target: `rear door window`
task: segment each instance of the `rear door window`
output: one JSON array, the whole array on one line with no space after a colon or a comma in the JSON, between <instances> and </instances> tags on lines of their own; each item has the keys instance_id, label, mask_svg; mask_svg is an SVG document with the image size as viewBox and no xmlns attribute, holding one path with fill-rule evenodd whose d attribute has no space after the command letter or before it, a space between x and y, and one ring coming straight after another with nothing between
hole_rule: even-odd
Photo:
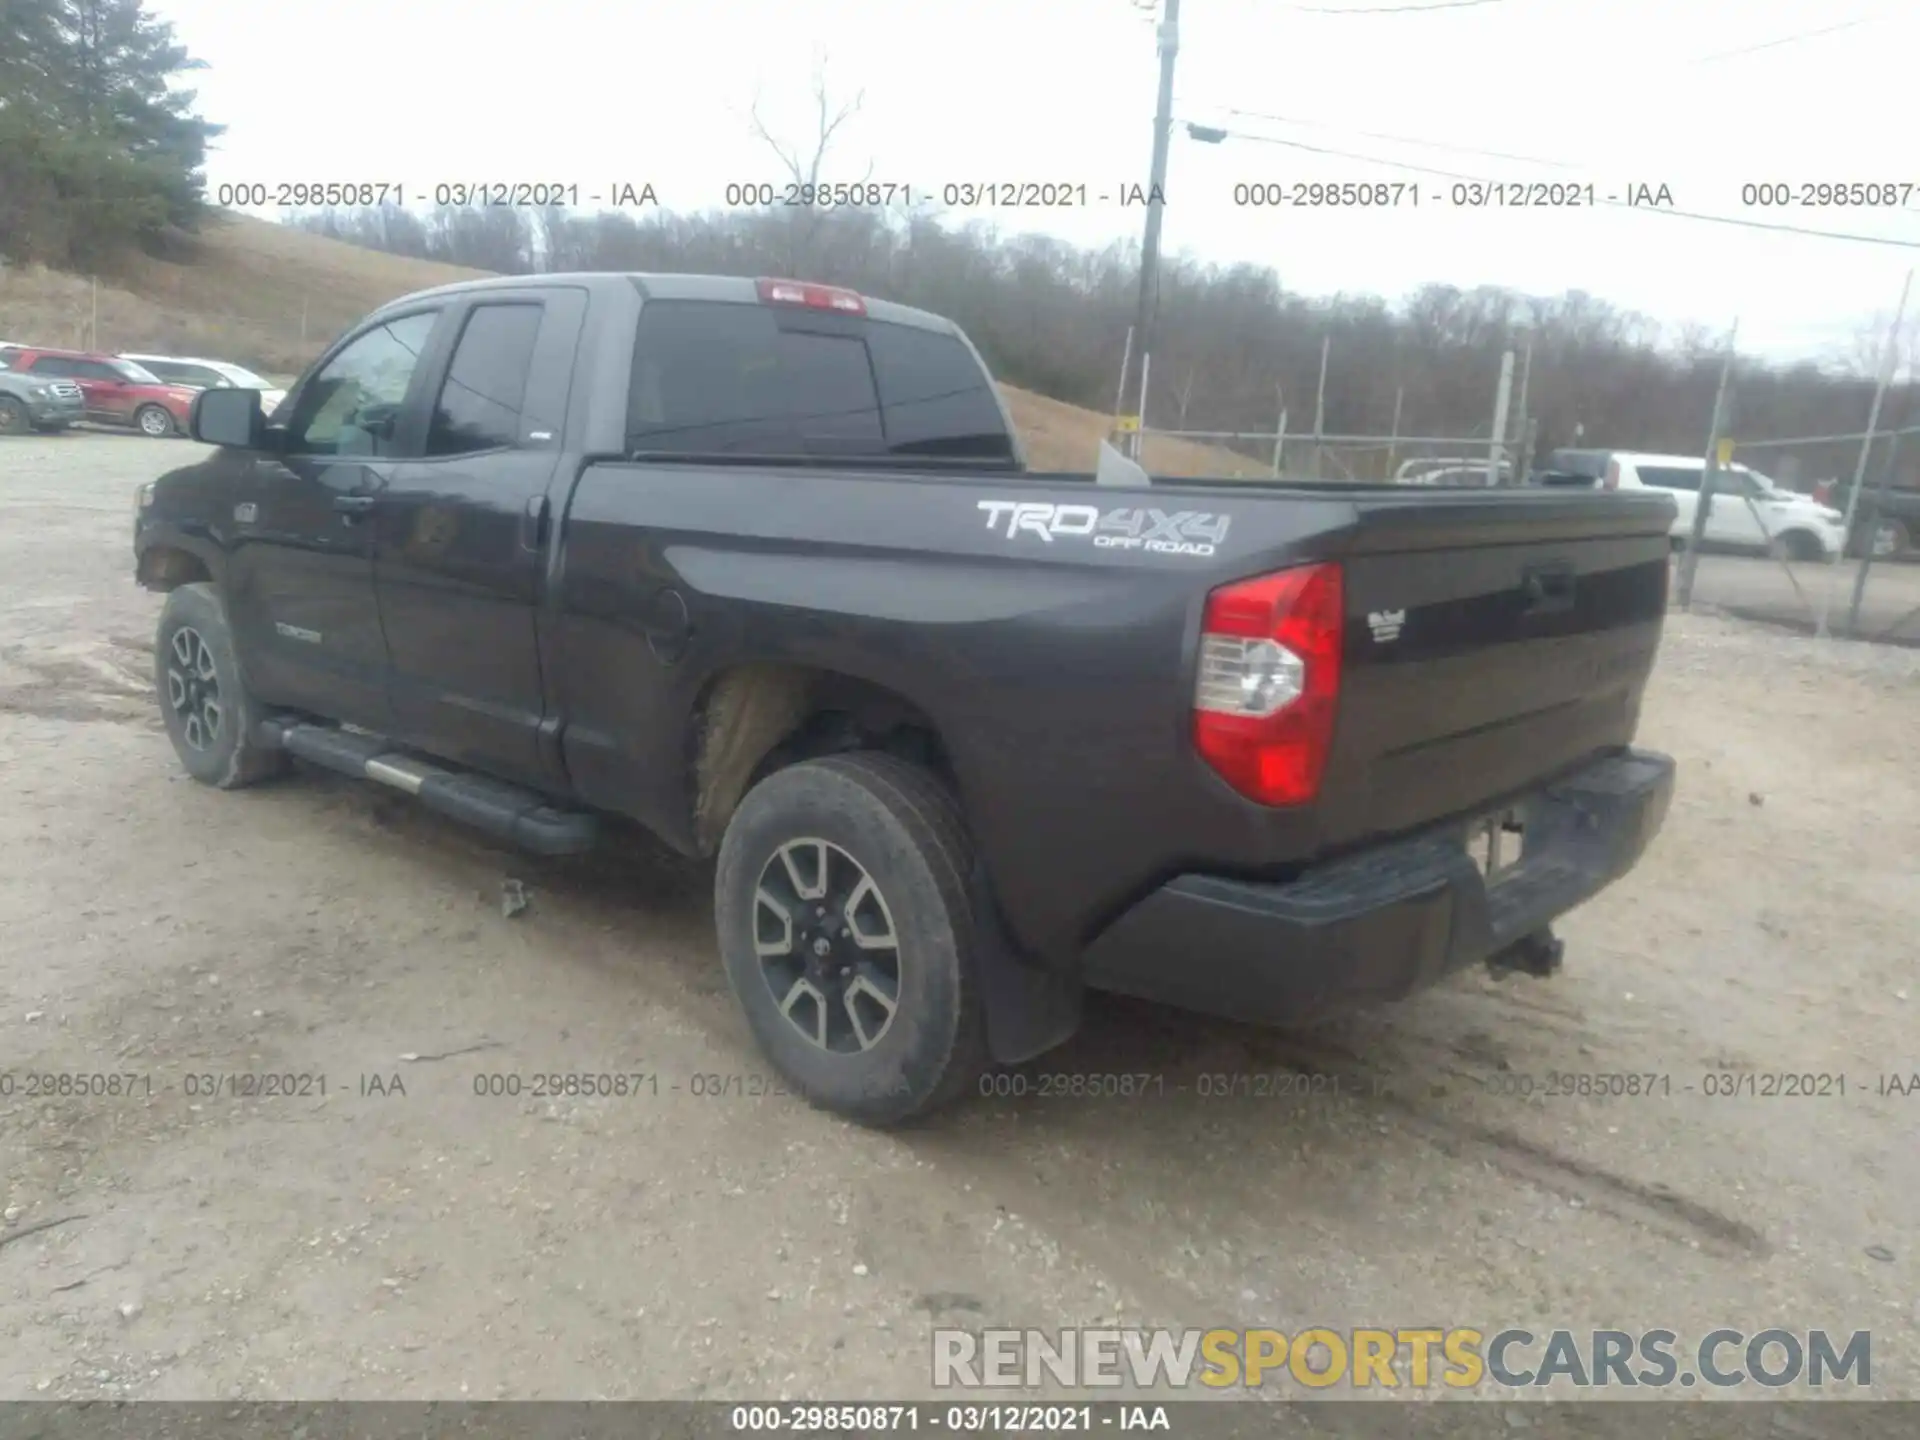
<instances>
[{"instance_id":1,"label":"rear door window","mask_svg":"<svg viewBox=\"0 0 1920 1440\"><path fill-rule=\"evenodd\" d=\"M202 388L222 388L225 383L219 373L203 367L186 364L167 362L142 361L137 363L164 381Z\"/></svg>"},{"instance_id":2,"label":"rear door window","mask_svg":"<svg viewBox=\"0 0 1920 1440\"><path fill-rule=\"evenodd\" d=\"M477 305L468 315L432 416L426 449L429 456L447 456L476 453L513 446L519 441L526 390L544 310L537 302Z\"/></svg>"},{"instance_id":3,"label":"rear door window","mask_svg":"<svg viewBox=\"0 0 1920 1440\"><path fill-rule=\"evenodd\" d=\"M1655 467L1643 465L1636 467L1636 473L1642 484L1670 490L1697 492L1701 486L1701 470L1672 467Z\"/></svg>"},{"instance_id":4,"label":"rear door window","mask_svg":"<svg viewBox=\"0 0 1920 1440\"><path fill-rule=\"evenodd\" d=\"M754 456L949 457L1011 460L1014 451L988 377L966 346L953 335L852 316L785 311L768 306L698 301L649 301L638 326L629 404L628 447L639 453Z\"/></svg>"}]
</instances>

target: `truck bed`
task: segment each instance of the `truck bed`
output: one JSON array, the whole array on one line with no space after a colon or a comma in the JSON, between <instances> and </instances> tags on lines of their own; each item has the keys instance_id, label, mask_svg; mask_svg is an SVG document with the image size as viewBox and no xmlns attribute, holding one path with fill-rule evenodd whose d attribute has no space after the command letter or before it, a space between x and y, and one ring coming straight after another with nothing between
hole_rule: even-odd
<instances>
[{"instance_id":1,"label":"truck bed","mask_svg":"<svg viewBox=\"0 0 1920 1440\"><path fill-rule=\"evenodd\" d=\"M694 806L680 739L716 666L764 662L806 666L888 687L936 722L1000 899L1020 940L1042 954L1067 955L1131 898L1183 869L1279 878L1341 851L1477 807L1631 738L1665 610L1671 502L1662 497L1579 492L1156 481L1149 492L1092 486L1084 478L914 469L723 466L607 462L584 471L568 506L557 669L574 701L565 743L568 768L582 791L684 840ZM1346 664L1334 748L1317 804L1279 809L1250 804L1194 753L1192 710L1200 613L1209 589L1232 580L1322 559L1342 562L1347 576ZM645 634L624 621L671 588L712 655L659 678Z\"/></svg>"}]
</instances>

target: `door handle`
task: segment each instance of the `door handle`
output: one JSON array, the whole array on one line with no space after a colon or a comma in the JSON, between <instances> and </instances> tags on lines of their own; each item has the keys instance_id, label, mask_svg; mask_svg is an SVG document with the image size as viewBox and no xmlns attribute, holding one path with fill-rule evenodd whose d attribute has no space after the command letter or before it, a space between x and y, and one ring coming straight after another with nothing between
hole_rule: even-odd
<instances>
[{"instance_id":1,"label":"door handle","mask_svg":"<svg viewBox=\"0 0 1920 1440\"><path fill-rule=\"evenodd\" d=\"M371 495L351 494L344 494L333 497L332 506L335 511L347 516L352 516L367 513L374 507L375 497Z\"/></svg>"},{"instance_id":2,"label":"door handle","mask_svg":"<svg viewBox=\"0 0 1920 1440\"><path fill-rule=\"evenodd\" d=\"M524 507L520 532L520 542L523 549L537 551L545 546L550 508L547 496L543 494L529 498Z\"/></svg>"}]
</instances>

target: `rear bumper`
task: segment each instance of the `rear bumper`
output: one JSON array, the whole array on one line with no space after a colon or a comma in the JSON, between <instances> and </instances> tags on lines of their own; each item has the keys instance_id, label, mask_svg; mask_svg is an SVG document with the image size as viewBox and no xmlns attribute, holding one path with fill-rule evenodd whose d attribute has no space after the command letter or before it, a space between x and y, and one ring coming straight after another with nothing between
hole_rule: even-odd
<instances>
[{"instance_id":1,"label":"rear bumper","mask_svg":"<svg viewBox=\"0 0 1920 1440\"><path fill-rule=\"evenodd\" d=\"M1634 866L1665 818L1674 786L1675 762L1660 753L1629 749L1604 758L1509 802L1525 819L1525 845L1519 860L1489 887L1464 846L1465 824L1398 840L1311 870L1292 882L1275 884L1184 874L1150 894L1103 931L1083 952L1086 984L1178 1006L1269 1023L1296 1023L1406 996L1463 967L1488 960L1595 894Z\"/></svg>"}]
</instances>

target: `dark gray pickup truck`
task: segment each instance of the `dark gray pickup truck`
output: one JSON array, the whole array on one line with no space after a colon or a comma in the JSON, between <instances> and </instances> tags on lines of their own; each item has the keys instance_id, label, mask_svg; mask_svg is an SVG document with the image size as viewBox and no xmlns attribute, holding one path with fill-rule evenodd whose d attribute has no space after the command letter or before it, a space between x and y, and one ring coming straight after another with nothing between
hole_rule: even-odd
<instances>
[{"instance_id":1,"label":"dark gray pickup truck","mask_svg":"<svg viewBox=\"0 0 1920 1440\"><path fill-rule=\"evenodd\" d=\"M1672 500L1658 495L1181 481L1130 488L1026 468L1008 415L976 351L949 321L842 290L785 280L595 274L473 281L396 300L333 344L266 424L253 391L207 390L194 402L193 435L220 449L142 488L134 544L139 582L165 592L155 668L167 731L191 775L223 788L269 777L295 757L393 787L504 839L555 855L591 847L607 814L636 820L688 855L713 856L720 957L758 1040L788 1082L812 1101L875 1124L905 1120L1072 1035L1088 985L1279 1024L1394 998L1480 961L1544 975L1561 957L1549 924L1632 867L1664 819L1674 778L1670 759L1630 747L1665 613Z\"/></svg>"}]
</instances>

